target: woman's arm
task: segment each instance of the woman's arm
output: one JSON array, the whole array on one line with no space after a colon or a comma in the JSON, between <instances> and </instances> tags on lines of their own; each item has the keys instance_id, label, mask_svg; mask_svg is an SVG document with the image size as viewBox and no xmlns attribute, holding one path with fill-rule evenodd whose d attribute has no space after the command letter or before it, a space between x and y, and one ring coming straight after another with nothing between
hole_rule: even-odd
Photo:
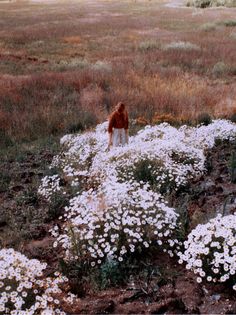
<instances>
[{"instance_id":1,"label":"woman's arm","mask_svg":"<svg viewBox=\"0 0 236 315\"><path fill-rule=\"evenodd\" d=\"M108 128L109 138L108 147L110 148L112 145L113 127L114 125L115 116L114 118L114 113L113 113L110 118L109 121Z\"/></svg>"},{"instance_id":2,"label":"woman's arm","mask_svg":"<svg viewBox=\"0 0 236 315\"><path fill-rule=\"evenodd\" d=\"M113 132L110 132L109 135L109 140L108 144L109 150L111 148L112 144L112 140Z\"/></svg>"}]
</instances>

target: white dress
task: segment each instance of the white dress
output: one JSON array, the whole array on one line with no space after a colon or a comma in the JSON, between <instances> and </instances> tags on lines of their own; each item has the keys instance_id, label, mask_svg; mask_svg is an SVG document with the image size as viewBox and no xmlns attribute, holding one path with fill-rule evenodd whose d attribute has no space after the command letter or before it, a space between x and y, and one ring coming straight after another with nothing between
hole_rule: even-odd
<instances>
[{"instance_id":1,"label":"white dress","mask_svg":"<svg viewBox=\"0 0 236 315\"><path fill-rule=\"evenodd\" d=\"M123 146L128 143L128 134L127 136L126 132L124 128L122 128L116 129L118 128L113 128L112 141L112 146L114 147Z\"/></svg>"}]
</instances>

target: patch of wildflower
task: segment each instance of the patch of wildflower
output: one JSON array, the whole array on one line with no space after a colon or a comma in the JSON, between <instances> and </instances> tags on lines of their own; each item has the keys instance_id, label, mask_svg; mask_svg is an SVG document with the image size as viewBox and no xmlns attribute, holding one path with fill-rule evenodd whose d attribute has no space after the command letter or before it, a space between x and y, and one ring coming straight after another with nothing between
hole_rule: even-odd
<instances>
[{"instance_id":1,"label":"patch of wildflower","mask_svg":"<svg viewBox=\"0 0 236 315\"><path fill-rule=\"evenodd\" d=\"M126 256L136 252L138 248L147 248L154 243L163 248L168 248L170 255L173 255L174 247L178 245L178 241L174 237L177 224L177 215L174 209L168 207L165 203L162 196L150 190L147 185L142 186L137 183L118 183L115 178L111 178L105 181L98 191L90 190L83 193L71 199L69 207L67 207L65 217L66 221L61 233L57 227L53 231L53 235L57 237L56 246L60 243L65 250L65 255L67 260L87 260L93 266L100 264L107 259L112 259L120 261L124 260Z\"/></svg>"},{"instance_id":2,"label":"patch of wildflower","mask_svg":"<svg viewBox=\"0 0 236 315\"><path fill-rule=\"evenodd\" d=\"M60 143L63 149L61 153L53 158L53 160L51 164L51 168L56 167L60 169L63 176L72 186L80 186L84 181L86 182L90 175L90 169L94 158L98 153L105 152L107 148L107 140L106 129L108 125L106 121L105 123L98 125L95 131L77 135L66 135L62 137Z\"/></svg>"},{"instance_id":3,"label":"patch of wildflower","mask_svg":"<svg viewBox=\"0 0 236 315\"><path fill-rule=\"evenodd\" d=\"M147 126L135 136L131 137L128 145L107 150L108 137L107 130L107 123L98 125L95 131L73 136L69 135L63 137L61 141L64 150L53 160L52 167L58 167L62 172L61 177L71 179L67 182L76 187L74 192L78 191L82 192L71 199L70 206L66 208L65 223L60 233L57 229L53 233L57 239L55 246L61 243L65 250L67 259L87 259L91 264L101 263L108 257L121 260L141 246L149 246L153 239L163 245L163 236L168 238L176 227L176 214L172 214L175 219L169 221L168 211L163 199L166 193L177 190L188 183L191 179L197 177L205 172L205 151L213 147L217 139L234 141L236 133L236 125L226 120L216 120L206 126L202 125L195 127L183 126L179 128L172 127L167 122L156 126ZM152 196L154 203L147 202L147 208L145 196ZM163 220L163 225L158 225L157 220ZM162 233L162 228L168 232L167 236ZM166 243L173 245L171 238ZM134 195L142 192L136 199ZM76 189L82 184L82 189Z\"/></svg>"},{"instance_id":4,"label":"patch of wildflower","mask_svg":"<svg viewBox=\"0 0 236 315\"><path fill-rule=\"evenodd\" d=\"M195 176L199 175L204 169L205 158L203 154L202 150L190 147L182 143L176 143L174 137L172 140L154 139L151 141L141 142L140 140L134 139L133 143L127 147L115 149L105 155L103 154L97 155L94 159L91 169L91 174L99 174L100 179L106 177L110 174L115 174L120 180L125 181L133 180L148 182L153 185L155 185L155 189L163 193L171 189L178 189L182 186L186 185L189 180Z\"/></svg>"},{"instance_id":5,"label":"patch of wildflower","mask_svg":"<svg viewBox=\"0 0 236 315\"><path fill-rule=\"evenodd\" d=\"M50 176L46 176L42 178L41 184L38 189L38 193L45 198L45 199L50 200L53 194L60 192L62 189L62 187L60 185L60 179L59 175L54 175Z\"/></svg>"},{"instance_id":6,"label":"patch of wildflower","mask_svg":"<svg viewBox=\"0 0 236 315\"><path fill-rule=\"evenodd\" d=\"M183 253L179 253L180 263L186 262L186 268L194 271L198 275L197 280L200 284L204 278L210 282L225 282L230 279L234 281L233 289L236 290L236 219L236 215L223 216L219 214L216 218L212 219L206 224L200 224L193 230L192 230L184 244L185 249Z\"/></svg>"},{"instance_id":7,"label":"patch of wildflower","mask_svg":"<svg viewBox=\"0 0 236 315\"><path fill-rule=\"evenodd\" d=\"M41 314L65 314L59 307L60 303L56 296L62 292L60 286L68 280L64 277L59 273L57 271L54 278L51 277L43 278L43 272L48 264L42 263L35 259L30 259L18 252L12 249L2 249L0 252L0 314L22 315Z\"/></svg>"},{"instance_id":8,"label":"patch of wildflower","mask_svg":"<svg viewBox=\"0 0 236 315\"><path fill-rule=\"evenodd\" d=\"M226 140L231 140L235 139L236 131L236 125L226 120L216 120L206 126L191 127L185 126L178 128L172 127L166 122L156 126L147 126L136 135L130 139L129 145L123 147L115 148L108 152L107 149L108 138L107 131L107 122L97 126L95 131L77 135L66 135L61 139L61 143L63 150L59 155L54 157L51 167L58 167L61 171L61 177L67 180L73 186L78 187L91 180L101 182L110 174L125 175L121 180L135 180L136 166L139 167L144 160L148 168L152 168L153 181L155 182L156 188L163 193L163 187L167 186L171 189L177 189L186 184L191 178L195 177L204 172L205 154L205 150L213 147L215 143L216 139Z\"/></svg>"}]
</instances>

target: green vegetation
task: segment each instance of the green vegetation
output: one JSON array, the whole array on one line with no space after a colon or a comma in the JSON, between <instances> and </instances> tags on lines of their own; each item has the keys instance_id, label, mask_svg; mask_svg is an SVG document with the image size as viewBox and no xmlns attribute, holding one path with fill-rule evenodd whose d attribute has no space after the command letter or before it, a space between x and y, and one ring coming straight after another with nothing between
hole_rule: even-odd
<instances>
[{"instance_id":1,"label":"green vegetation","mask_svg":"<svg viewBox=\"0 0 236 315\"><path fill-rule=\"evenodd\" d=\"M188 0L187 5L188 6L193 6L199 8L216 7L222 6L229 7L236 7L236 1L234 0Z\"/></svg>"}]
</instances>

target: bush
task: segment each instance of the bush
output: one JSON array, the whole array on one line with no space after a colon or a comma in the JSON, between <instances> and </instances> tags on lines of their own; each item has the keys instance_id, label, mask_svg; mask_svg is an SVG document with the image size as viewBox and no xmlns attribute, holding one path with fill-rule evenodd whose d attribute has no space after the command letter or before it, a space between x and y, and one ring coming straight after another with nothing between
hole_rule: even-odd
<instances>
[{"instance_id":1,"label":"bush","mask_svg":"<svg viewBox=\"0 0 236 315\"><path fill-rule=\"evenodd\" d=\"M122 265L133 259L151 247L173 254L184 234L183 227L179 229L176 212L165 203L165 197L173 196L192 179L202 175L205 170L205 152L216 144L216 139L227 140L235 140L236 132L235 124L225 120L215 120L209 124L204 124L195 127L183 126L176 128L166 123L156 126L147 126L130 139L130 143L123 147L113 148L107 151L107 123L96 126L96 130L77 135L66 135L61 140L62 152L53 159L52 167L58 167L60 176L66 181L66 189L73 187L69 204L65 209L64 222L52 229L52 234L56 239L54 246L61 246L64 251L64 263L69 265L67 269L69 274L74 274L75 289L81 281L81 291L89 282L83 276L90 277L90 273L98 276L100 282L105 286L108 281L109 273L116 283L117 268L121 271ZM52 194L52 190L49 185L48 194L46 185L44 189L45 196ZM59 195L65 192L63 188L56 191ZM182 222L187 225L184 217Z\"/></svg>"},{"instance_id":2,"label":"bush","mask_svg":"<svg viewBox=\"0 0 236 315\"><path fill-rule=\"evenodd\" d=\"M229 170L231 181L232 183L236 183L236 155L235 151L232 151L231 154L229 164Z\"/></svg>"},{"instance_id":3,"label":"bush","mask_svg":"<svg viewBox=\"0 0 236 315\"><path fill-rule=\"evenodd\" d=\"M179 41L177 42L172 42L163 46L163 49L166 50L185 50L189 51L194 50L200 50L200 47L195 44L190 43L190 42Z\"/></svg>"},{"instance_id":4,"label":"bush","mask_svg":"<svg viewBox=\"0 0 236 315\"><path fill-rule=\"evenodd\" d=\"M211 22L207 22L209 23L206 23L200 26L200 30L207 32L216 30L216 24Z\"/></svg>"},{"instance_id":5,"label":"bush","mask_svg":"<svg viewBox=\"0 0 236 315\"><path fill-rule=\"evenodd\" d=\"M175 231L177 222L177 216L173 209L167 206L160 195L151 191L145 186L142 189L139 184L119 183L113 181L107 182L96 192L91 190L83 193L71 199L69 207L66 208L65 223L62 232L58 234L58 227L53 231L53 235L57 237L56 246L61 243L65 251L65 256L66 260L77 260L81 263L93 267L98 264L99 265L108 260L113 260L121 262L134 255L137 250L141 251L153 244L167 249L172 256L173 254L173 248L178 242L173 235Z\"/></svg>"},{"instance_id":6,"label":"bush","mask_svg":"<svg viewBox=\"0 0 236 315\"><path fill-rule=\"evenodd\" d=\"M49 220L53 220L57 219L63 214L64 210L64 209L68 204L68 197L63 194L61 194L57 192L58 193L53 194L53 195L50 200L48 211L48 218Z\"/></svg>"},{"instance_id":7,"label":"bush","mask_svg":"<svg viewBox=\"0 0 236 315\"><path fill-rule=\"evenodd\" d=\"M166 122L172 125L177 124L177 118L175 117L171 114L162 114L160 115L156 113L155 114L152 120L152 123L156 124L160 124L161 123Z\"/></svg>"},{"instance_id":8,"label":"bush","mask_svg":"<svg viewBox=\"0 0 236 315\"><path fill-rule=\"evenodd\" d=\"M218 6L235 7L236 5L236 1L234 0L190 0L187 2L187 6L194 6L200 8L204 8Z\"/></svg>"},{"instance_id":9,"label":"bush","mask_svg":"<svg viewBox=\"0 0 236 315\"><path fill-rule=\"evenodd\" d=\"M229 119L231 120L229 121L233 121L231 122L236 123L236 113L233 113Z\"/></svg>"},{"instance_id":10,"label":"bush","mask_svg":"<svg viewBox=\"0 0 236 315\"><path fill-rule=\"evenodd\" d=\"M10 176L9 172L5 171L1 171L0 174L0 192L4 192L8 190L11 180L11 174Z\"/></svg>"},{"instance_id":11,"label":"bush","mask_svg":"<svg viewBox=\"0 0 236 315\"><path fill-rule=\"evenodd\" d=\"M227 21L223 21L222 24L228 27L235 27L236 25L236 20L225 20Z\"/></svg>"},{"instance_id":12,"label":"bush","mask_svg":"<svg viewBox=\"0 0 236 315\"><path fill-rule=\"evenodd\" d=\"M42 180L41 184L38 190L39 195L43 196L45 199L50 200L53 195L58 192L62 190L62 188L60 184L60 178L56 173L55 175L49 176L45 176Z\"/></svg>"},{"instance_id":13,"label":"bush","mask_svg":"<svg viewBox=\"0 0 236 315\"><path fill-rule=\"evenodd\" d=\"M212 73L213 74L217 76L221 76L227 74L228 74L230 69L228 65L227 65L223 62L219 61L221 62L218 62L213 66Z\"/></svg>"},{"instance_id":14,"label":"bush","mask_svg":"<svg viewBox=\"0 0 236 315\"><path fill-rule=\"evenodd\" d=\"M138 48L139 48L140 51L144 51L144 52L157 49L160 49L161 46L159 42L151 40L147 41L145 41L140 43Z\"/></svg>"},{"instance_id":15,"label":"bush","mask_svg":"<svg viewBox=\"0 0 236 315\"><path fill-rule=\"evenodd\" d=\"M51 277L43 278L43 273L47 265L35 259L29 259L25 256L11 249L2 249L0 252L1 277L0 282L0 314L16 314L20 315L29 314L34 314L39 313L43 315L55 314L55 312L59 314L66 314L59 309L60 302L56 297L62 292L60 286L68 280L57 272L54 278Z\"/></svg>"},{"instance_id":16,"label":"bush","mask_svg":"<svg viewBox=\"0 0 236 315\"><path fill-rule=\"evenodd\" d=\"M188 236L187 241L184 242L185 249L183 253L179 253L180 263L187 262L186 268L194 271L198 276L197 280L200 284L205 277L208 282L220 282L233 281L233 289L236 290L236 276L235 278L236 270L235 258L236 250L235 244L236 230L236 215L230 215L222 217L222 215L218 215L216 218L212 219L206 224L197 226Z\"/></svg>"},{"instance_id":17,"label":"bush","mask_svg":"<svg viewBox=\"0 0 236 315\"><path fill-rule=\"evenodd\" d=\"M207 113L204 113L200 114L197 118L197 122L198 124L202 124L206 126L210 124L212 121L212 120L211 116Z\"/></svg>"}]
</instances>

